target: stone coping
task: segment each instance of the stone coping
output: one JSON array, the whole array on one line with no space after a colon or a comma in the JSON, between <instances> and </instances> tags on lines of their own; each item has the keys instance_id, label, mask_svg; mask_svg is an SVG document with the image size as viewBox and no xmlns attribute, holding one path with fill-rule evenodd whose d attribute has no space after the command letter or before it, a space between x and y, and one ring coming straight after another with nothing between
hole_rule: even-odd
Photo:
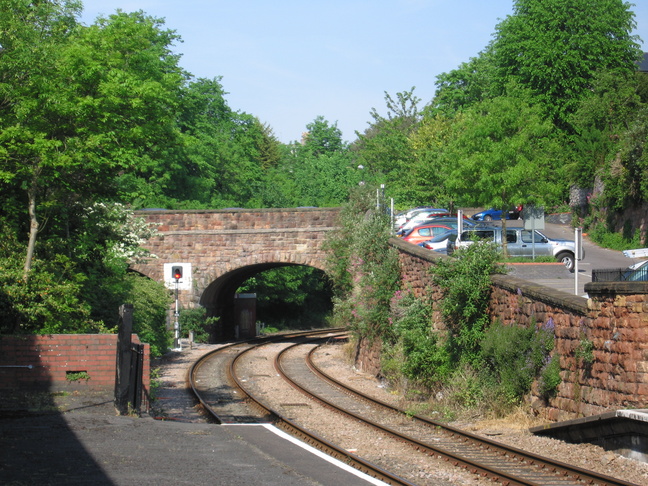
<instances>
[{"instance_id":1,"label":"stone coping","mask_svg":"<svg viewBox=\"0 0 648 486\"><path fill-rule=\"evenodd\" d=\"M584 289L589 296L596 295L614 294L617 295L635 295L648 294L648 282L611 281L613 282L589 282L585 284Z\"/></svg>"},{"instance_id":2,"label":"stone coping","mask_svg":"<svg viewBox=\"0 0 648 486\"><path fill-rule=\"evenodd\" d=\"M588 303L588 299L566 292L558 290L513 276L507 275L492 275L491 277L493 284L501 288L514 292L519 292L522 296L536 300L551 305L565 309L568 309L578 314L585 316L589 312Z\"/></svg>"},{"instance_id":3,"label":"stone coping","mask_svg":"<svg viewBox=\"0 0 648 486\"><path fill-rule=\"evenodd\" d=\"M585 315L588 313L588 300L583 297L574 295L563 291L557 290L517 277L510 275L492 275L491 277L493 284L499 287L512 292L520 292L524 297L531 298L558 307L571 310L578 314ZM390 238L389 243L394 247L406 253L423 259L433 263L441 259L450 258L447 255L439 254L404 241L399 238ZM567 271L563 264L558 262L558 265L562 266ZM549 263L552 267L556 264ZM533 265L538 269L538 264Z\"/></svg>"},{"instance_id":4,"label":"stone coping","mask_svg":"<svg viewBox=\"0 0 648 486\"><path fill-rule=\"evenodd\" d=\"M162 208L142 209L134 211L135 215L154 214L199 214L222 213L236 213L240 212L247 213L265 213L288 212L319 212L324 211L337 212L341 211L341 207L299 207L295 208L235 208L213 209L192 209L171 210Z\"/></svg>"}]
</instances>

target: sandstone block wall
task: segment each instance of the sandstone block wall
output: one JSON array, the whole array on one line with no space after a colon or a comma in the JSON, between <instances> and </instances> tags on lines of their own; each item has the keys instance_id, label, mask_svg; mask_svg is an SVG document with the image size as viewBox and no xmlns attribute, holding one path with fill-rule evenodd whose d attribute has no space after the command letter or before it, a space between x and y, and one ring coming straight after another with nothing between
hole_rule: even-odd
<instances>
[{"instance_id":1,"label":"sandstone block wall","mask_svg":"<svg viewBox=\"0 0 648 486\"><path fill-rule=\"evenodd\" d=\"M562 382L555 397L544 403L536 396L541 414L552 421L592 415L620 408L646 408L648 404L648 283L639 282L595 283L585 284L589 299L554 290L525 280L507 275L493 275L489 312L492 321L498 320L507 325L548 325L554 328L555 338L554 352L560 356ZM399 250L403 285L419 297L429 292L435 301L441 298L441 293L434 285L429 275L429 269L438 259L447 257L431 253L397 239L391 239L391 244ZM436 311L431 325L439 329L443 327Z\"/></svg>"},{"instance_id":2,"label":"sandstone block wall","mask_svg":"<svg viewBox=\"0 0 648 486\"><path fill-rule=\"evenodd\" d=\"M135 270L162 283L164 263L187 262L192 264L193 292L180 292L181 307L191 307L200 300L205 289L221 276L247 266L290 264L306 265L324 270L325 255L320 248L328 232L336 227L340 208L297 208L293 209L249 209L180 211L140 211L135 214L157 228L158 234L147 242L145 246L155 257L143 264L133 265Z\"/></svg>"}]
</instances>

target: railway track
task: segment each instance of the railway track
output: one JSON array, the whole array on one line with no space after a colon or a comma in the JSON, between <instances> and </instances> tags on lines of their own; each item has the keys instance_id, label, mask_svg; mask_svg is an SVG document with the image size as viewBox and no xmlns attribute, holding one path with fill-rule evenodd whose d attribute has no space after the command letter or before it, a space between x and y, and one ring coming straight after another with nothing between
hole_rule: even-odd
<instances>
[{"instance_id":1,"label":"railway track","mask_svg":"<svg viewBox=\"0 0 648 486\"><path fill-rule=\"evenodd\" d=\"M218 360L212 357L192 367L191 378L197 382L194 391L200 396L204 406L214 414L218 423L234 423L268 421L335 457L353 465L359 469L390 484L438 484L433 481L428 483L389 472L372 455L349 448L348 444L341 446L324 437L328 433L325 427L309 423L308 416L313 414L314 401L337 417L345 416L356 427L372 427L376 432L376 440L386 445L388 439L408 446L414 464L423 460L441 460L470 472L480 478L486 478L508 485L535 485L540 486L596 484L600 485L631 486L632 483L601 475L513 448L402 410L351 389L319 369L313 361L313 354L319 343L340 336L338 331L315 336L306 334L291 335L261 342L232 345L221 353ZM302 395L299 399L294 398L289 402L272 400L273 390L278 391L277 373ZM338 429L344 428L341 418L331 420ZM212 372L221 385L208 387L204 383L213 383ZM319 429L319 435L308 430Z\"/></svg>"}]
</instances>

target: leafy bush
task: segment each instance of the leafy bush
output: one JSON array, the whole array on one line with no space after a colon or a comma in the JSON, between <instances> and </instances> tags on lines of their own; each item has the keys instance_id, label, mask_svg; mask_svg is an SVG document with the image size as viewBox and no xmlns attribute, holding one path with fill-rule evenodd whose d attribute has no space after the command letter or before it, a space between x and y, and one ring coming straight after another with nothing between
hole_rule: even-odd
<instances>
[{"instance_id":1,"label":"leafy bush","mask_svg":"<svg viewBox=\"0 0 648 486\"><path fill-rule=\"evenodd\" d=\"M203 306L190 309L182 309L179 316L180 330L182 337L189 337L189 332L193 331L194 337L194 341L200 343L205 343L209 341L210 333L210 329L216 324L219 319L218 317L206 317L206 310Z\"/></svg>"},{"instance_id":2,"label":"leafy bush","mask_svg":"<svg viewBox=\"0 0 648 486\"><path fill-rule=\"evenodd\" d=\"M534 322L528 327L513 325L505 326L498 322L492 325L485 334L482 344L482 358L487 368L495 377L504 398L514 403L530 391L533 381L543 368L553 346L554 339L553 330L550 326L537 327Z\"/></svg>"},{"instance_id":3,"label":"leafy bush","mask_svg":"<svg viewBox=\"0 0 648 486\"><path fill-rule=\"evenodd\" d=\"M448 341L448 350L455 361L478 364L479 356L479 345L489 321L487 313L491 284L491 274L504 272L503 268L497 263L500 256L495 246L484 242L477 242L468 247L459 249L455 253L456 258L441 260L432 270L433 281L442 289L443 297L439 302L440 309L449 332Z\"/></svg>"},{"instance_id":4,"label":"leafy bush","mask_svg":"<svg viewBox=\"0 0 648 486\"><path fill-rule=\"evenodd\" d=\"M640 230L638 229L633 233L629 231L617 232L610 231L604 223L594 223L588 230L588 235L594 242L603 247L619 251L638 248L642 247L641 234Z\"/></svg>"},{"instance_id":5,"label":"leafy bush","mask_svg":"<svg viewBox=\"0 0 648 486\"><path fill-rule=\"evenodd\" d=\"M555 395L558 387L562 381L560 374L561 369L560 364L560 360L558 355L553 355L546 363L540 374L540 378L538 382L539 391L542 397L547 398L551 397Z\"/></svg>"},{"instance_id":6,"label":"leafy bush","mask_svg":"<svg viewBox=\"0 0 648 486\"><path fill-rule=\"evenodd\" d=\"M167 313L172 301L168 291L163 284L135 274L130 274L125 277L131 291L129 301L133 306L133 332L137 334L142 342L149 343L151 356L156 357L160 356L170 348L172 337L166 325Z\"/></svg>"},{"instance_id":7,"label":"leafy bush","mask_svg":"<svg viewBox=\"0 0 648 486\"><path fill-rule=\"evenodd\" d=\"M330 235L325 246L329 253L327 260L327 267L333 280L334 306L332 321L338 325L348 325L360 338L379 339L389 334L389 310L390 300L398 286L400 274L398 264L397 252L386 243L391 236L389 216L375 209L374 192L365 187L361 189L352 198L341 214L340 229Z\"/></svg>"},{"instance_id":8,"label":"leafy bush","mask_svg":"<svg viewBox=\"0 0 648 486\"><path fill-rule=\"evenodd\" d=\"M265 325L260 328L260 334L263 335L267 335L277 333L279 332L279 329L275 327L271 326L265 326Z\"/></svg>"},{"instance_id":9,"label":"leafy bush","mask_svg":"<svg viewBox=\"0 0 648 486\"><path fill-rule=\"evenodd\" d=\"M33 261L29 279L23 279L23 261L17 253L0 255L0 332L7 334L93 333L104 330L101 324L90 320L90 307L79 298L85 277L76 270L74 263L64 256L59 254L52 262L37 259Z\"/></svg>"},{"instance_id":10,"label":"leafy bush","mask_svg":"<svg viewBox=\"0 0 648 486\"><path fill-rule=\"evenodd\" d=\"M431 311L431 305L422 299L415 298L409 291L397 291L392 300L391 308L393 333L391 347L391 353L401 357L398 369L406 378L427 387L431 387L442 382L450 375L451 367L450 357L445 348L439 341L439 334L432 330ZM385 351L389 354L390 345L386 342Z\"/></svg>"}]
</instances>

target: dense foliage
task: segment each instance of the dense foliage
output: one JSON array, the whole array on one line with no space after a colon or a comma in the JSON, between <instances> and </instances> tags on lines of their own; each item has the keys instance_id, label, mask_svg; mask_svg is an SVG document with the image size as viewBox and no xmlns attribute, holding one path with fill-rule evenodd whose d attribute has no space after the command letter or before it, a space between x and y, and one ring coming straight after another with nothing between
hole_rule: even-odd
<instances>
[{"instance_id":1,"label":"dense foliage","mask_svg":"<svg viewBox=\"0 0 648 486\"><path fill-rule=\"evenodd\" d=\"M435 99L423 102L413 88L385 97L385 112L372 108L368 128L349 144L335 125L316 115L297 142L280 144L267 124L228 105L220 76L198 80L182 68L173 47L181 37L145 12L116 12L85 26L77 21L83 5L77 0L38 2L4 0L0 6L0 188L3 198L0 220L0 333L99 332L110 330L117 321L118 306L127 299L149 305L142 324L161 351L167 338L161 324L168 296L164 288L153 288L127 272L128 265L142 256L137 250L148 231L132 219L132 209L155 207L174 209L245 207L347 206L343 230L331 243L330 282L337 307L354 328L372 337L390 333L389 304L396 289L394 258L384 249L389 230L383 210L375 211L375 188L384 185L386 198L393 198L397 209L432 203L440 207L477 206L507 207L512 204L566 205L574 188L589 195L588 202L573 202L574 212L592 236L620 248L648 244L636 220L624 215L648 205L648 74L636 72L640 54L631 5L621 0L513 0L513 13L496 25L492 42L454 70L438 75ZM300 308L313 307L326 314L328 285L316 272L292 269L255 277L242 288L264 293L260 302L277 321L277 302L287 302L291 320L300 318ZM427 336L423 320L408 318L399 325L404 337L387 336L417 359L405 373L414 376L430 362L441 362L464 347L473 351L484 330L477 325L470 333L453 335L442 354L424 344L438 343L437 336Z\"/></svg>"},{"instance_id":2,"label":"dense foliage","mask_svg":"<svg viewBox=\"0 0 648 486\"><path fill-rule=\"evenodd\" d=\"M478 243L457 251L457 258L442 260L431 267L432 277L442 292L443 298L433 302L431 298L416 298L408 289L398 290L393 294L390 313L391 331L382 334L383 353L382 372L392 385L407 393L416 391L424 396L435 397L427 404L438 411L440 404L446 404L452 409L473 408L481 403L496 412L506 412L519 403L530 390L534 380L538 380L540 393L549 398L560 383L559 362L551 357L554 344L553 322L526 326L490 324L487 314L491 282L490 275L501 271L497 261L497 253L489 243ZM433 323L433 308L441 314L441 321Z\"/></svg>"},{"instance_id":3,"label":"dense foliage","mask_svg":"<svg viewBox=\"0 0 648 486\"><path fill-rule=\"evenodd\" d=\"M355 331L358 336L370 340L379 339L390 332L389 317L390 300L398 287L399 275L399 266L396 251L388 245L387 241L391 235L389 226L390 219L376 202L374 192L365 186L361 186L352 194L351 199L342 212L339 223L342 228L332 235L327 244L329 255L327 262L328 273L334 283L334 323L343 326L348 326Z\"/></svg>"}]
</instances>

